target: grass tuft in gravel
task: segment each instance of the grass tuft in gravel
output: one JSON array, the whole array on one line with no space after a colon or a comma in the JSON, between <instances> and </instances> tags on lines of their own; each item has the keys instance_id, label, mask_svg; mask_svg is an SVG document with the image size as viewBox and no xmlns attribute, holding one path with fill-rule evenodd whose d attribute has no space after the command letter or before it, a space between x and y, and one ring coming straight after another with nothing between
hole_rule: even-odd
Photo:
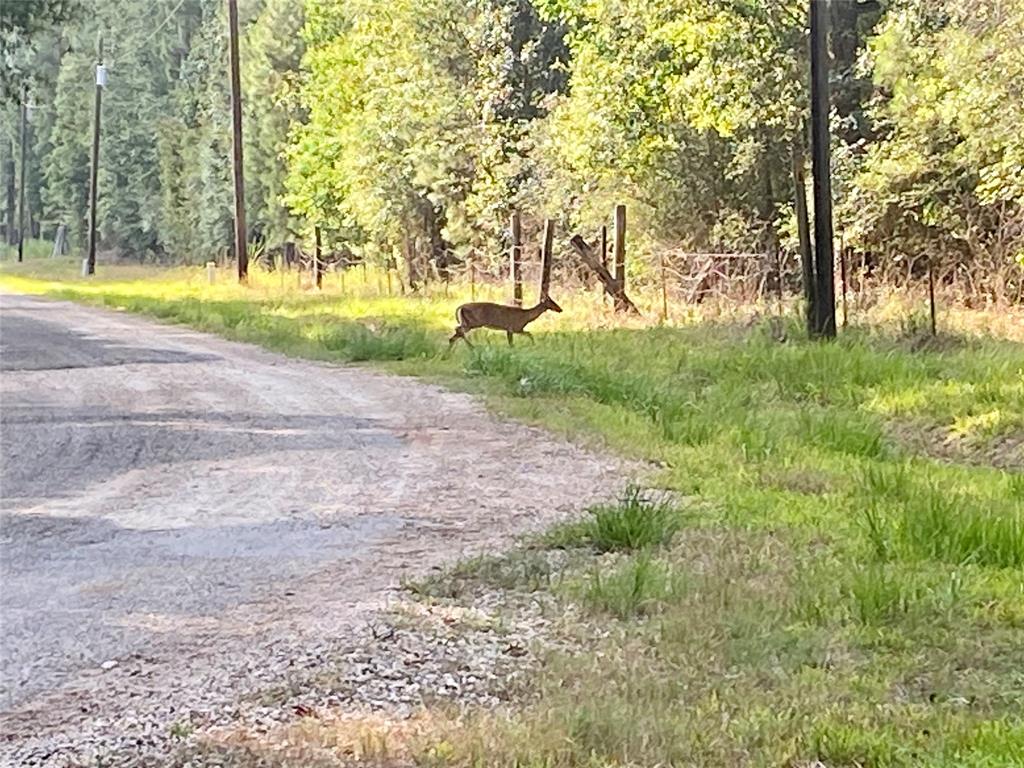
<instances>
[{"instance_id":1,"label":"grass tuft in gravel","mask_svg":"<svg viewBox=\"0 0 1024 768\"><path fill-rule=\"evenodd\" d=\"M540 539L543 544L552 548L588 547L599 553L622 551L632 551L668 543L682 523L682 513L667 500L653 498L649 492L636 485L629 485L618 502L593 506L588 511L586 519L556 526Z\"/></svg>"}]
</instances>

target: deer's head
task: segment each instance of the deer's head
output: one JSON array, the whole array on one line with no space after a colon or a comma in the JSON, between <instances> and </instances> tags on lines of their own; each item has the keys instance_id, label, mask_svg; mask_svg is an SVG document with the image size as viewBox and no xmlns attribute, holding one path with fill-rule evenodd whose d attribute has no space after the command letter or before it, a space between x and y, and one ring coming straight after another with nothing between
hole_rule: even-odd
<instances>
[{"instance_id":1,"label":"deer's head","mask_svg":"<svg viewBox=\"0 0 1024 768\"><path fill-rule=\"evenodd\" d=\"M549 310L560 313L564 310L549 296L545 296L541 302L541 306Z\"/></svg>"}]
</instances>

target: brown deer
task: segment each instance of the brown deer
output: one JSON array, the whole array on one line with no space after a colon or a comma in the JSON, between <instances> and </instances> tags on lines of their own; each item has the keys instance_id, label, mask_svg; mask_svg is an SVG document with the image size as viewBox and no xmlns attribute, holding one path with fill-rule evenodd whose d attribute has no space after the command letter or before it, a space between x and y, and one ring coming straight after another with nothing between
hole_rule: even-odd
<instances>
[{"instance_id":1,"label":"brown deer","mask_svg":"<svg viewBox=\"0 0 1024 768\"><path fill-rule=\"evenodd\" d=\"M450 339L449 350L460 337L467 345L472 346L466 335L469 331L481 327L506 331L509 346L513 346L513 335L518 333L532 338L531 334L524 330L525 326L548 310L561 313L562 309L548 296L544 296L536 306L527 309L487 302L479 302L463 304L456 309L456 317L458 324L453 335Z\"/></svg>"}]
</instances>

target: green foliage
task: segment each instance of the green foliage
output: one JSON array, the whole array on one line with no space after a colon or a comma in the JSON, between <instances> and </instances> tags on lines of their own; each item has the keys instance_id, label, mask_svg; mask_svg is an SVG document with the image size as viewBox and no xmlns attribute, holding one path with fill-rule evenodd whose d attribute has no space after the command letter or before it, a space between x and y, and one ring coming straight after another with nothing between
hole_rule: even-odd
<instances>
[{"instance_id":1,"label":"green foliage","mask_svg":"<svg viewBox=\"0 0 1024 768\"><path fill-rule=\"evenodd\" d=\"M597 564L581 582L567 586L569 592L578 596L585 605L597 612L610 614L619 618L626 618L638 615L655 613L667 602L683 593L685 581L671 567L644 552L626 560L606 572Z\"/></svg>"},{"instance_id":2,"label":"green foliage","mask_svg":"<svg viewBox=\"0 0 1024 768\"><path fill-rule=\"evenodd\" d=\"M1007 485L1007 493L997 495L969 493L928 478L922 480L915 477L908 467L897 465L897 469L872 467L864 477L865 505L862 511L864 530L875 554L882 559L897 557L916 559L932 559L955 564L973 563L1011 568L1024 566L1024 504L1015 496L1012 479Z\"/></svg>"},{"instance_id":3,"label":"green foliage","mask_svg":"<svg viewBox=\"0 0 1024 768\"><path fill-rule=\"evenodd\" d=\"M542 98L565 83L555 63L562 54L557 27L541 23L529 4L478 0L468 5L447 0L391 3L383 15L374 0L338 5L329 1L307 3L304 105L309 109L309 121L295 128L289 152L288 203L295 212L385 262L401 247L413 284L431 259L442 266L453 258L453 241L465 249L498 249L509 208L522 200L533 176L529 163L529 126L544 114Z\"/></svg>"},{"instance_id":4,"label":"green foliage","mask_svg":"<svg viewBox=\"0 0 1024 768\"><path fill-rule=\"evenodd\" d=\"M246 144L247 213L250 230L258 232L272 243L292 239L301 227L284 205L286 168L284 157L290 129L304 120L305 111L301 98L301 61L305 49L302 29L305 23L303 0L267 0L246 34L242 48L246 53L241 62L243 101L246 119L243 127Z\"/></svg>"},{"instance_id":5,"label":"green foliage","mask_svg":"<svg viewBox=\"0 0 1024 768\"><path fill-rule=\"evenodd\" d=\"M55 28L72 20L83 11L82 0L33 0L27 2L16 0L0 5L0 61L3 67L0 83L0 102L19 103L23 85L38 79L39 74L36 69L42 49Z\"/></svg>"},{"instance_id":6,"label":"green foliage","mask_svg":"<svg viewBox=\"0 0 1024 768\"><path fill-rule=\"evenodd\" d=\"M1020 284L1020 271L1011 269L1024 253L1024 183L1019 172L1024 160L1019 128L1024 113L1018 96L1024 86L1024 63L1017 53L1024 44L1024 3L907 0L894 4L870 45L870 65L880 96L870 110L881 137L841 161L849 178L847 198L842 213L853 241L870 250L884 248L905 257L924 252L953 256L959 261L981 267L980 277L994 293L1001 293L1007 280Z\"/></svg>"}]
</instances>

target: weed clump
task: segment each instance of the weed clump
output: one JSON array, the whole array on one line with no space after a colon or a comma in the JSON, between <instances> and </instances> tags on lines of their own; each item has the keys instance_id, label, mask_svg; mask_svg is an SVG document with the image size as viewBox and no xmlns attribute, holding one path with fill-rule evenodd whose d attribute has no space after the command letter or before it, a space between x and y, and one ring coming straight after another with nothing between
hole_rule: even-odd
<instances>
[{"instance_id":1,"label":"weed clump","mask_svg":"<svg viewBox=\"0 0 1024 768\"><path fill-rule=\"evenodd\" d=\"M651 498L643 489L631 484L617 503L597 505L588 509L588 517L584 520L557 526L544 537L544 543L552 548L590 547L598 553L632 551L667 544L681 525L681 513L668 500Z\"/></svg>"}]
</instances>

